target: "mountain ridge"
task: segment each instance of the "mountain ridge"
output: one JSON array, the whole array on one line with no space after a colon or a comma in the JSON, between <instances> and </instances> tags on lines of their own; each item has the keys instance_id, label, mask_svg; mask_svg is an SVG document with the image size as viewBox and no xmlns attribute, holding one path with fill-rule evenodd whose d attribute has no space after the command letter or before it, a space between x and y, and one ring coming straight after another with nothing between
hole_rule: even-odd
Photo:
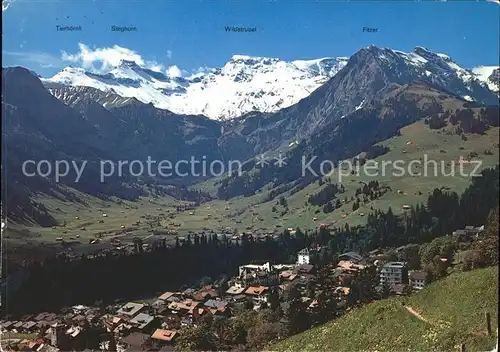
<instances>
[{"instance_id":1,"label":"mountain ridge","mask_svg":"<svg viewBox=\"0 0 500 352\"><path fill-rule=\"evenodd\" d=\"M123 61L117 66L104 73L92 73L79 68L67 67L52 77L42 81L49 87L58 84L73 86L87 86L114 93L126 97L134 97L145 103L152 103L155 107L169 110L178 114L203 115L215 120L226 120L236 118L249 113L273 113L293 105L310 94L331 79L346 66L351 57L327 57L318 59L285 61L278 58L268 57L256 57L245 55L233 55L223 67L210 69L185 77L173 76L141 67L133 61ZM490 79L495 66L487 66L474 69L465 69L454 62L448 55L431 51L421 46L416 46L412 52L407 53L402 51L372 46L360 50L372 51L380 63L387 65L398 74L404 73L414 79L425 79L453 92L470 101L489 102L498 97L498 80Z\"/></svg>"},{"instance_id":2,"label":"mountain ridge","mask_svg":"<svg viewBox=\"0 0 500 352\"><path fill-rule=\"evenodd\" d=\"M49 79L42 79L49 88L55 84L74 86L87 86L116 93L125 97L135 97L145 103L153 103L156 107L169 110L179 114L205 115L213 119L223 120L239 116L252 111L272 112L293 104L319 87L343 67L347 60L343 58L325 58L313 60L299 60L287 62L276 58L264 58L241 55L235 55L221 68L210 69L204 73L197 73L185 78L168 76L163 73L142 68L134 62L122 61L120 65L103 74L92 73L79 68L67 67Z\"/></svg>"}]
</instances>

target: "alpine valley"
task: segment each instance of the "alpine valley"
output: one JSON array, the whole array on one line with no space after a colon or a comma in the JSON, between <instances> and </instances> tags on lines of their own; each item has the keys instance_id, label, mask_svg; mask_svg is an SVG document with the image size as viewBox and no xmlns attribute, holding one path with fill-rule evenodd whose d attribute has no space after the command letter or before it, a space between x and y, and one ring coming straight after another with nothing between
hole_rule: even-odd
<instances>
[{"instance_id":1,"label":"alpine valley","mask_svg":"<svg viewBox=\"0 0 500 352\"><path fill-rule=\"evenodd\" d=\"M90 239L118 233L151 236L169 231L181 234L204 228L218 231L231 227L231 231L257 230L271 232L278 226L315 228L318 221L360 222L350 203L361 181L350 178L341 191L331 181L321 177L301 174L301 157L306 156L334 162L354 158L361 160L390 158L434 152L451 160L474 155L483 159L485 168L497 164L499 67L463 68L447 55L417 47L410 53L371 46L360 50L348 58L326 58L285 62L279 59L235 55L221 68L209 69L188 77L171 76L142 67L128 60L104 73L93 73L69 66L50 78L42 78L22 67L3 68L2 121L2 208L11 232L6 235L17 244L43 240L52 245L60 234ZM137 177L129 172L100 181L99 164L101 160L145 160L149 157L155 160L226 160L244 161L243 174L210 179L191 176L182 178ZM58 182L52 177L25 177L22 172L24 160L60 160L87 161L84 177L75 183L77 172L72 170ZM395 182L390 193L383 192L363 205L366 209L387 207L387 197L394 197L397 182L408 185L414 178ZM271 156L282 153L288 162L282 167L271 164L261 168L255 164L255 157L265 153ZM420 194L439 186L454 187L441 180L419 180ZM457 190L463 191L470 180L457 178ZM106 208L107 220L101 219L102 209ZM418 197L411 204L424 200ZM288 199L279 203L275 198ZM410 199L397 201L406 204Z\"/></svg>"}]
</instances>

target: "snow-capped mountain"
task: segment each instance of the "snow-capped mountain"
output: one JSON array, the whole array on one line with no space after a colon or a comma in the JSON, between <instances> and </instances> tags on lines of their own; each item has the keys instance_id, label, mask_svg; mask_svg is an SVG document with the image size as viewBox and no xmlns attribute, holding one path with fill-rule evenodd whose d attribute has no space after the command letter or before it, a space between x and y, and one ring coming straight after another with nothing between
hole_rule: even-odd
<instances>
[{"instance_id":1,"label":"snow-capped mountain","mask_svg":"<svg viewBox=\"0 0 500 352\"><path fill-rule=\"evenodd\" d=\"M472 70L480 80L487 84L490 90L497 93L497 96L500 92L500 71L499 66L479 66Z\"/></svg>"},{"instance_id":2,"label":"snow-capped mountain","mask_svg":"<svg viewBox=\"0 0 500 352\"><path fill-rule=\"evenodd\" d=\"M79 68L67 67L51 78L43 80L48 87L58 84L74 86L87 86L114 93L126 97L133 97L145 103L151 103L156 107L169 110L179 114L201 114L213 119L226 119L240 116L250 111L273 112L292 105L308 95L336 74L347 63L347 58L325 58L313 60L300 60L288 62L275 58L266 58L235 55L222 68L214 69L185 78L168 76L162 73L139 67L135 62L123 61L119 66L104 74L95 74Z\"/></svg>"},{"instance_id":3,"label":"snow-capped mountain","mask_svg":"<svg viewBox=\"0 0 500 352\"><path fill-rule=\"evenodd\" d=\"M294 104L306 97L340 71L348 62L349 58L326 58L311 60L284 61L277 58L254 57L239 55L235 55L221 68L212 69L187 77L171 76L144 68L131 61L125 61L105 74L97 74L78 68L67 67L44 82L49 88L61 84L69 86L87 86L127 98L135 98L142 102L149 103L160 109L166 109L178 114L203 115L212 119L221 120L237 117L252 111L267 112L274 112ZM377 64L384 68L388 76L402 82L407 81L424 80L470 101L489 103L498 96L498 67L484 66L472 70L461 67L446 54L432 52L418 45L411 53L390 49L371 46L368 49L376 58ZM103 106L116 104L110 101Z\"/></svg>"},{"instance_id":4,"label":"snow-capped mountain","mask_svg":"<svg viewBox=\"0 0 500 352\"><path fill-rule=\"evenodd\" d=\"M476 101L482 103L491 103L497 101L496 94L485 81L483 77L473 70L464 68L460 66L447 55L442 53L435 53L423 47L417 46L412 52L408 53L387 48L379 48L372 46L367 49L376 56L380 65L384 67L385 71L398 80L409 81L423 80L433 84L445 90L453 93L469 101Z\"/></svg>"},{"instance_id":5,"label":"snow-capped mountain","mask_svg":"<svg viewBox=\"0 0 500 352\"><path fill-rule=\"evenodd\" d=\"M173 95L186 93L186 89L189 85L189 82L180 77L169 77L160 72L154 71L141 67L132 61L122 61L118 67L114 68L105 74L96 74L80 68L68 67L64 69L51 78L43 80L46 85L50 88L60 84L72 86L82 86L91 87L130 98L134 97L141 101L148 103L152 103L156 106L162 108L168 108L167 98Z\"/></svg>"}]
</instances>

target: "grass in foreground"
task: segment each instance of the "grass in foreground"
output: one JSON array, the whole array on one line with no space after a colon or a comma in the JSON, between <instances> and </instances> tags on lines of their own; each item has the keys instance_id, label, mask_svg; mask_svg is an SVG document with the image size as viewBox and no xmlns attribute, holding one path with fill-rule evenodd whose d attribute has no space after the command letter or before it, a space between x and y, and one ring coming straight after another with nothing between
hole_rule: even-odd
<instances>
[{"instance_id":1,"label":"grass in foreground","mask_svg":"<svg viewBox=\"0 0 500 352\"><path fill-rule=\"evenodd\" d=\"M490 312L493 334L496 335L497 325L498 288L498 266L461 273L456 273L441 281L432 284L410 297L397 297L373 303L359 309L352 310L337 320L284 340L270 347L271 351L456 351L460 344L465 343L467 351L489 351L495 347L496 337L487 336L486 329L485 312ZM427 322L421 320L408 312L406 307L411 307L423 316Z\"/></svg>"}]
</instances>

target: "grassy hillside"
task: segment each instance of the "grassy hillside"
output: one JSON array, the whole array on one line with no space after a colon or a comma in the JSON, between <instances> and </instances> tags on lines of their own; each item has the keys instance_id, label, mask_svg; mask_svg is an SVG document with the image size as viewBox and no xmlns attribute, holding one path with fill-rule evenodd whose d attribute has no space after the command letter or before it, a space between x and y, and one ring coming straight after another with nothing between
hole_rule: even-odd
<instances>
[{"instance_id":1,"label":"grassy hillside","mask_svg":"<svg viewBox=\"0 0 500 352\"><path fill-rule=\"evenodd\" d=\"M491 315L493 334L496 335L497 323L498 289L498 266L466 272L455 273L443 280L432 284L410 297L397 297L373 303L362 308L353 310L334 321L279 342L268 349L275 351L428 351L456 351L460 344L465 343L467 351L481 351L490 350L495 347L495 337L487 337L484 313L488 311ZM419 314L424 321L413 315L406 309L410 307Z\"/></svg>"},{"instance_id":2,"label":"grassy hillside","mask_svg":"<svg viewBox=\"0 0 500 352\"><path fill-rule=\"evenodd\" d=\"M60 252L66 248L55 239L62 237L75 253L88 252L111 247L109 240L114 239L119 239L124 243L131 243L134 237L138 237L147 243L163 237L163 235L155 235L153 231L164 231L177 229L177 227L159 225L160 219L168 218L169 214L174 213L176 206L183 203L169 196L165 196L160 198L144 197L137 201L125 201L117 198L110 200L102 200L73 189L71 190L80 201L74 202L38 194L34 199L43 204L61 225L54 228L34 225L30 226L23 224L9 223L8 228L4 231L5 251L9 259L15 262L27 258L36 258ZM101 243L90 245L89 240L101 237ZM169 236L169 242L175 241L175 236Z\"/></svg>"},{"instance_id":3,"label":"grassy hillside","mask_svg":"<svg viewBox=\"0 0 500 352\"><path fill-rule=\"evenodd\" d=\"M498 144L499 128L491 128L485 135L470 134L465 141L460 136L445 130L431 130L422 120L401 129L401 135L379 143L390 148L389 152L375 159L380 165L385 161L403 160L406 170L409 162L420 159L427 155L428 160L438 161L438 175L434 177L434 168L430 165L427 176L412 176L407 173L402 176L393 176L392 166L388 165L383 176L381 171L378 176L360 175L339 176L335 173L331 175L332 182L341 182L346 190L345 194L341 194L340 198L354 196L357 188L372 180L378 180L381 184L390 186L393 190L386 193L381 197L361 206L358 210L352 212L352 202L348 202L339 209L327 214L323 213L320 207L304 204L308 197L325 187L317 182L290 196L287 191L283 194L288 200L288 213L282 216L283 207L276 204L279 197L269 202L264 202L264 198L270 190L266 189L250 197L240 197L231 199L229 204L223 201L216 201L206 204L196 211L195 215L184 214L177 217L187 225L186 229L195 230L205 226L210 227L231 227L243 231L248 228L272 231L279 230L285 227L315 228L319 223L334 222L338 225L358 225L366 223L366 219L363 215L369 213L370 208L385 210L390 206L396 214L401 213L403 204L413 205L426 202L429 193L436 188L444 187L449 190L462 193L470 183L471 179L460 175L458 161L461 156L465 158L472 153L478 154L474 159L482 162L481 169L496 166L498 162ZM451 162L455 162L455 176L443 176L441 170L441 160L445 166L445 172L449 173ZM214 190L216 186L213 179L198 187L206 191ZM464 173L472 172L473 165L464 165ZM413 172L423 172L421 168L412 168ZM219 216L207 220L207 214ZM277 212L272 212L273 205L277 208ZM491 151L491 155L484 151Z\"/></svg>"}]
</instances>

